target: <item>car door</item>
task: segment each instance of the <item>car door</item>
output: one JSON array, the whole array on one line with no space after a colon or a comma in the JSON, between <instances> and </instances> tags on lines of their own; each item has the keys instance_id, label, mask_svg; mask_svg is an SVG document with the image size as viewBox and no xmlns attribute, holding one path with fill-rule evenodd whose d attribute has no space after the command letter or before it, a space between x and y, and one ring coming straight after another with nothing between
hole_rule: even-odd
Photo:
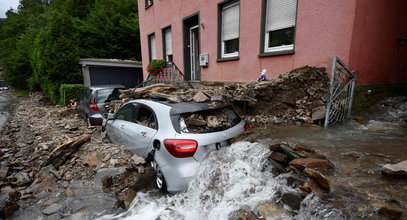
<instances>
[{"instance_id":1,"label":"car door","mask_svg":"<svg viewBox=\"0 0 407 220\"><path fill-rule=\"evenodd\" d=\"M131 127L131 123L132 125L137 111L137 104L132 103L128 103L118 110L115 115L113 120L109 120L106 125L106 131L110 139L113 143L123 145L127 147L129 145L129 141L127 135L124 135L125 130Z\"/></svg>"},{"instance_id":2,"label":"car door","mask_svg":"<svg viewBox=\"0 0 407 220\"><path fill-rule=\"evenodd\" d=\"M147 149L152 146L152 140L156 133L158 129L158 125L156 116L153 110L147 106L140 104L138 105L136 117L134 118L133 123L129 124L126 128L123 133L129 141L127 146L130 152L137 154L139 156L146 157L147 153L148 153Z\"/></svg>"}]
</instances>

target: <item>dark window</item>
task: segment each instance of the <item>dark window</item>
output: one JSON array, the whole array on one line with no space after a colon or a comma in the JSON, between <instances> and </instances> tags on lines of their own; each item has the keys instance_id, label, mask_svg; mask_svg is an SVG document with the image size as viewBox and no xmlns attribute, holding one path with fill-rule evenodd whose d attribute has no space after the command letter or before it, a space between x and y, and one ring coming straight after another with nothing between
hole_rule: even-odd
<instances>
[{"instance_id":1,"label":"dark window","mask_svg":"<svg viewBox=\"0 0 407 220\"><path fill-rule=\"evenodd\" d=\"M153 34L148 35L148 40L149 52L149 56L150 62L157 59L156 48L156 40L154 32Z\"/></svg>"},{"instance_id":2,"label":"dark window","mask_svg":"<svg viewBox=\"0 0 407 220\"><path fill-rule=\"evenodd\" d=\"M172 54L170 55L165 56L167 57L167 62L172 62L173 60L173 55Z\"/></svg>"},{"instance_id":3,"label":"dark window","mask_svg":"<svg viewBox=\"0 0 407 220\"><path fill-rule=\"evenodd\" d=\"M239 38L235 39L224 41L224 53L227 54L237 52L239 51Z\"/></svg>"},{"instance_id":4,"label":"dark window","mask_svg":"<svg viewBox=\"0 0 407 220\"><path fill-rule=\"evenodd\" d=\"M136 108L134 104L128 104L120 108L116 114L116 119L132 122L134 122L134 117L136 112Z\"/></svg>"},{"instance_id":5,"label":"dark window","mask_svg":"<svg viewBox=\"0 0 407 220\"><path fill-rule=\"evenodd\" d=\"M286 45L290 45L294 44L294 27L290 27L292 28L287 28L279 30L269 32L268 37L269 35L268 46L269 47L273 47Z\"/></svg>"},{"instance_id":6,"label":"dark window","mask_svg":"<svg viewBox=\"0 0 407 220\"><path fill-rule=\"evenodd\" d=\"M104 103L107 99L112 93L113 92L113 88L108 88L110 89L102 89L97 91L97 103Z\"/></svg>"},{"instance_id":7,"label":"dark window","mask_svg":"<svg viewBox=\"0 0 407 220\"><path fill-rule=\"evenodd\" d=\"M162 34L163 52L163 57L167 62L171 62L173 61L173 57L172 42L173 42L172 38L172 34L171 27L167 27L167 28L162 29Z\"/></svg>"},{"instance_id":8,"label":"dark window","mask_svg":"<svg viewBox=\"0 0 407 220\"><path fill-rule=\"evenodd\" d=\"M261 38L262 44L260 52L265 54L270 53L270 55L277 54L282 54L291 53L294 51L295 37L295 31L297 8L297 0L263 0L262 25L262 34Z\"/></svg>"},{"instance_id":9,"label":"dark window","mask_svg":"<svg viewBox=\"0 0 407 220\"><path fill-rule=\"evenodd\" d=\"M218 27L219 41L218 45L219 49L218 50L219 58L223 58L238 57L239 55L239 38L240 32L239 28L240 22L240 5L239 1L234 0L223 3L218 6L218 11L219 20Z\"/></svg>"}]
</instances>

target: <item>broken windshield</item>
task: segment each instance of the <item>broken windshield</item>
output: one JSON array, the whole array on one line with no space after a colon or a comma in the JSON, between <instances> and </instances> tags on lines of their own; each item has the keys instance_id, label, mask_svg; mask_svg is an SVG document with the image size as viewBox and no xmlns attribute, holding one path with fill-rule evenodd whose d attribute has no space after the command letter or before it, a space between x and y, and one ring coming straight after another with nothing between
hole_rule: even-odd
<instances>
[{"instance_id":1,"label":"broken windshield","mask_svg":"<svg viewBox=\"0 0 407 220\"><path fill-rule=\"evenodd\" d=\"M208 110L191 113L185 113L180 115L179 122L180 127L182 132L187 133L206 133L226 130L234 126L239 123L241 119L230 106L225 108Z\"/></svg>"}]
</instances>

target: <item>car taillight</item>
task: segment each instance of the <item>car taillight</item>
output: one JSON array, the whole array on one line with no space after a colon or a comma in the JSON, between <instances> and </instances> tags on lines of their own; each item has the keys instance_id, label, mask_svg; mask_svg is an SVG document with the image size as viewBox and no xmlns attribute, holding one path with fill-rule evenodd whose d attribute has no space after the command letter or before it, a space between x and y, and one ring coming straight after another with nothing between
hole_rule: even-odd
<instances>
[{"instance_id":1,"label":"car taillight","mask_svg":"<svg viewBox=\"0 0 407 220\"><path fill-rule=\"evenodd\" d=\"M195 153L197 149L198 145L197 141L193 140L188 140L170 139L165 139L164 141L164 145L170 154L171 154L175 157L179 158L192 157Z\"/></svg>"},{"instance_id":2,"label":"car taillight","mask_svg":"<svg viewBox=\"0 0 407 220\"><path fill-rule=\"evenodd\" d=\"M246 122L244 126L244 131L247 131L250 127L250 125Z\"/></svg>"},{"instance_id":3,"label":"car taillight","mask_svg":"<svg viewBox=\"0 0 407 220\"><path fill-rule=\"evenodd\" d=\"M94 100L91 100L89 103L89 107L92 111L97 112L99 112L99 109L97 105Z\"/></svg>"}]
</instances>

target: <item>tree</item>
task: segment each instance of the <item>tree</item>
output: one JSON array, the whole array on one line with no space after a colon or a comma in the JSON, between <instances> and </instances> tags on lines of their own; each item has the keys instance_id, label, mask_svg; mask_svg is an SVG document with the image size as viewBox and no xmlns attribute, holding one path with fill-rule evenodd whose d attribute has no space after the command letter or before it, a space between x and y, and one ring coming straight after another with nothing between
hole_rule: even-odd
<instances>
[{"instance_id":1,"label":"tree","mask_svg":"<svg viewBox=\"0 0 407 220\"><path fill-rule=\"evenodd\" d=\"M28 88L26 80L30 78L32 74L32 70L30 62L30 54L37 34L42 27L46 25L46 17L42 15L45 11L46 4L39 0L21 0L18 9L18 11L10 10L6 12L7 18L2 23L0 31L0 56L2 59L5 71L3 76L9 83L17 89L27 90Z\"/></svg>"},{"instance_id":2,"label":"tree","mask_svg":"<svg viewBox=\"0 0 407 220\"><path fill-rule=\"evenodd\" d=\"M68 15L56 11L52 13L50 21L47 26L38 35L35 42L35 48L30 59L35 73L31 79L35 82L38 82L41 88L51 99L56 104L59 100L59 93L58 93L60 85L64 83L82 83L81 75L79 71L78 63L79 59L78 52L78 37L77 28L72 18Z\"/></svg>"},{"instance_id":3,"label":"tree","mask_svg":"<svg viewBox=\"0 0 407 220\"><path fill-rule=\"evenodd\" d=\"M78 61L79 57L134 59L141 60L138 19L137 1L131 0L20 0L20 4L17 10L8 10L6 19L0 19L0 63L4 68L3 77L13 86L17 89L43 90L55 103L58 99L58 88L61 83L79 83L82 78L79 72Z\"/></svg>"},{"instance_id":4,"label":"tree","mask_svg":"<svg viewBox=\"0 0 407 220\"><path fill-rule=\"evenodd\" d=\"M81 40L81 57L111 58L126 59L131 59L141 60L140 45L138 12L137 9L137 1L131 0L96 0L93 8L91 8L88 16L80 30Z\"/></svg>"}]
</instances>

